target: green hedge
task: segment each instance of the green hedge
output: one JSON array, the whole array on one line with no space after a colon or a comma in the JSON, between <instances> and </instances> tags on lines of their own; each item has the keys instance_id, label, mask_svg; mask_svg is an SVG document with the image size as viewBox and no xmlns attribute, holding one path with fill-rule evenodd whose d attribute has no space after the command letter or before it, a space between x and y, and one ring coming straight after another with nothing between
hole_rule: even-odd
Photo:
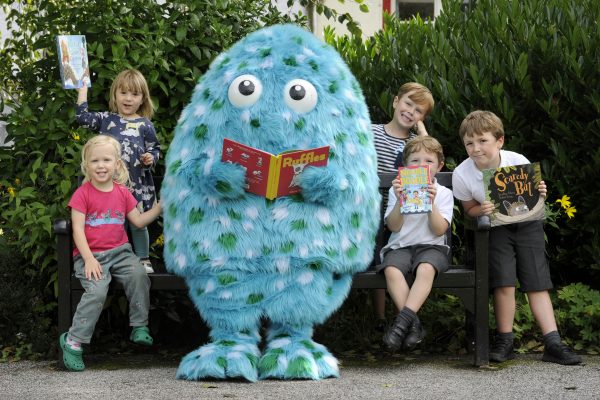
<instances>
[{"instance_id":1,"label":"green hedge","mask_svg":"<svg viewBox=\"0 0 600 400\"><path fill-rule=\"evenodd\" d=\"M431 119L431 133L442 142L451 168L467 157L458 135L458 128L465 115L474 109L487 109L496 113L504 122L506 134L505 148L522 153L533 161L541 161L543 177L550 188L548 200L555 212L560 206L554 202L566 194L577 211L572 219L562 213L547 226L548 248L554 280L560 284L581 281L600 289L600 212L596 182L600 181L600 31L600 2L593 0L570 1L558 0L479 0L463 11L459 1L443 1L443 13L432 23L416 18L406 23L389 16L385 18L385 28L370 39L327 37L348 62L362 85L374 122L388 122L392 114L391 102L400 85L407 81L418 81L430 87L437 103Z\"/></svg>"}]
</instances>

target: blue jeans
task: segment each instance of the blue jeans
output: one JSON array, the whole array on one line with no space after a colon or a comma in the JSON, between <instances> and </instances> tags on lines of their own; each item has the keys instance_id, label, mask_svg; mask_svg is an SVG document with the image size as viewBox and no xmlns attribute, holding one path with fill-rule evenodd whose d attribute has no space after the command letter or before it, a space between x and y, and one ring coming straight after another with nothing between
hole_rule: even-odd
<instances>
[{"instance_id":1,"label":"blue jeans","mask_svg":"<svg viewBox=\"0 0 600 400\"><path fill-rule=\"evenodd\" d=\"M86 279L84 271L85 263L80 255L76 256L74 260L75 275L80 281L85 291L77 307L69 333L74 339L83 343L90 343L93 331L103 308L106 298L110 283L113 277L122 284L129 302L129 314L130 326L146 326L148 322L150 281L145 270L141 265L138 257L133 254L131 245L128 243L116 248L93 254L102 267L103 275L101 280Z\"/></svg>"}]
</instances>

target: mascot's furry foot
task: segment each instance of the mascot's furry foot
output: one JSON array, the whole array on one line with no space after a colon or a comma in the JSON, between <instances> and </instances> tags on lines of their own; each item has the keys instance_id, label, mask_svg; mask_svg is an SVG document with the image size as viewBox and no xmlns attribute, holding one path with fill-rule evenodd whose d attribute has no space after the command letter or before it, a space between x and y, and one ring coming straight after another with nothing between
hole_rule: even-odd
<instances>
[{"instance_id":1,"label":"mascot's furry foot","mask_svg":"<svg viewBox=\"0 0 600 400\"><path fill-rule=\"evenodd\" d=\"M250 334L240 333L236 335L217 335L214 331L211 335L213 339L220 338L189 353L182 359L176 375L177 379L194 380L200 380L204 378L226 379L231 378L243 378L254 383L258 378L257 366L260 353L257 346L259 337L257 332Z\"/></svg>"},{"instance_id":2,"label":"mascot's furry foot","mask_svg":"<svg viewBox=\"0 0 600 400\"><path fill-rule=\"evenodd\" d=\"M270 330L267 339L267 347L259 362L258 368L260 379L274 378L279 379L310 379L317 380L330 377L339 377L338 361L324 346L311 340L313 328L307 327L300 329L280 326Z\"/></svg>"}]
</instances>

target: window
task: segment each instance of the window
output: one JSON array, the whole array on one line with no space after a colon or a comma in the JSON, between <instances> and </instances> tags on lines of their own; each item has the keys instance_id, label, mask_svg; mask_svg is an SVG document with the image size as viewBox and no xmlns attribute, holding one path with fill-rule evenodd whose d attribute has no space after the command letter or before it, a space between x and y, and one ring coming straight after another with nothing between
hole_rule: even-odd
<instances>
[{"instance_id":1,"label":"window","mask_svg":"<svg viewBox=\"0 0 600 400\"><path fill-rule=\"evenodd\" d=\"M440 1L430 0L412 0L406 1L398 0L396 3L396 14L399 19L404 20L409 20L418 14L424 20L430 19L433 20L438 13L439 15L439 7L436 11L436 3L440 3Z\"/></svg>"}]
</instances>

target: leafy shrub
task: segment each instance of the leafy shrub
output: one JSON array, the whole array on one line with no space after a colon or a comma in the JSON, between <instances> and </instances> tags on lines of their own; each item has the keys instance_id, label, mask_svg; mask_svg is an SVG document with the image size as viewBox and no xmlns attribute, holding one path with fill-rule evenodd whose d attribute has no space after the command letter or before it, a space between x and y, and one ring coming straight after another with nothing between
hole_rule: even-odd
<instances>
[{"instance_id":1,"label":"leafy shrub","mask_svg":"<svg viewBox=\"0 0 600 400\"><path fill-rule=\"evenodd\" d=\"M405 23L387 15L384 29L365 41L358 37L335 37L330 30L326 39L338 49L360 81L369 105L373 122L388 122L392 115L391 102L400 85L407 81L418 81L430 87L437 103L432 117L430 132L442 142L449 164L455 165L465 158L466 154L458 136L458 128L465 115L475 109L487 109L496 113L504 122L506 135L505 148L525 154L531 161L541 161L544 179L548 185L550 202L567 194L578 208L575 217L548 231L548 247L553 277L560 284L584 280L596 288L600 287L600 210L597 206L597 192L589 189L600 177L600 93L597 89L600 85L600 37L597 22L600 18L600 2L592 0L573 2L554 0L513 1L509 0L478 0L464 12L459 1L443 1L443 11L433 24L417 18Z\"/></svg>"}]
</instances>

